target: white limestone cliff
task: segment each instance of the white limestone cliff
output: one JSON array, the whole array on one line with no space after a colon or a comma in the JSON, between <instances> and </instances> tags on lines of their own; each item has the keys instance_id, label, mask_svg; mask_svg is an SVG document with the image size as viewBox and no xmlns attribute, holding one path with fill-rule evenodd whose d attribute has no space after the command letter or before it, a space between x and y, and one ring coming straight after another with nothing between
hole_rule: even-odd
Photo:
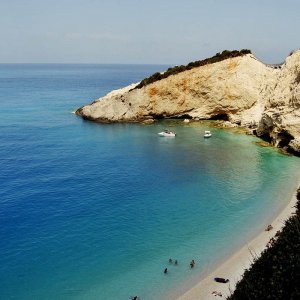
<instances>
[{"instance_id":1,"label":"white limestone cliff","mask_svg":"<svg viewBox=\"0 0 300 300\"><path fill-rule=\"evenodd\" d=\"M160 80L138 89L133 89L136 84L112 92L88 105L79 108L76 113L84 118L98 122L133 122L159 118L176 117L199 119L225 119L243 126L256 127L256 134L263 137L279 147L287 147L291 150L299 153L300 141L300 49L288 57L283 65L277 67L265 65L250 54L227 59L222 61L194 68Z\"/></svg>"}]
</instances>

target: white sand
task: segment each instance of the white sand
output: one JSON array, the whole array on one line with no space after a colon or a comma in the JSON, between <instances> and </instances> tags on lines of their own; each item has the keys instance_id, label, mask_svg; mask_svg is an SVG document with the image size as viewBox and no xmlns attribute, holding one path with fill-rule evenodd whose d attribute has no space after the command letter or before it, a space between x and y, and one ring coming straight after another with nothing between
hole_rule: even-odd
<instances>
[{"instance_id":1,"label":"white sand","mask_svg":"<svg viewBox=\"0 0 300 300\"><path fill-rule=\"evenodd\" d=\"M231 293L235 288L236 283L241 279L245 269L249 268L250 265L253 260L253 255L259 256L266 247L269 240L275 235L277 230L280 230L283 226L285 221L295 212L296 196L296 191L289 203L275 219L272 223L273 229L270 231L264 231L262 232L248 244L239 250L208 276L177 299L180 300L195 300L224 299L231 294ZM226 284L214 282L214 277L220 277L227 278L231 281ZM212 291L217 291L222 293L222 297L213 295Z\"/></svg>"}]
</instances>

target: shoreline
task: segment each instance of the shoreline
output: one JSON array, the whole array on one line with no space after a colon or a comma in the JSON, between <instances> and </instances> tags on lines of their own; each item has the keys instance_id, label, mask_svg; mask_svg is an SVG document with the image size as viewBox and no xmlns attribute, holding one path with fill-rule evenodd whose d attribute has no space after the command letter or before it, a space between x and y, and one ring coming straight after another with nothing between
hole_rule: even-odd
<instances>
[{"instance_id":1,"label":"shoreline","mask_svg":"<svg viewBox=\"0 0 300 300\"><path fill-rule=\"evenodd\" d=\"M182 291L182 294L175 299L180 300L196 300L203 299L207 300L214 299L224 299L230 295L234 290L237 282L241 279L245 269L249 268L253 261L253 256L260 256L262 252L271 238L274 237L277 231L282 229L284 223L295 211L295 207L297 200L296 193L300 183L298 179L298 184L293 191L290 201L288 203L270 223L273 227L273 230L259 232L257 236L251 240L251 241L235 252L218 266L211 272L192 287L186 291ZM227 278L230 280L228 284L217 283L212 279L215 277L222 277ZM212 294L213 290L221 293L223 297L216 296Z\"/></svg>"}]
</instances>

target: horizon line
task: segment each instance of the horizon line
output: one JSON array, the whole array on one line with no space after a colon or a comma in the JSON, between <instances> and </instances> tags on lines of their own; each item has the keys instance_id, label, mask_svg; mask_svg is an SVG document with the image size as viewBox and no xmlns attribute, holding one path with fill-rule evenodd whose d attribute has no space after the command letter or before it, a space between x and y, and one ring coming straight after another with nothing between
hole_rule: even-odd
<instances>
[{"instance_id":1,"label":"horizon line","mask_svg":"<svg viewBox=\"0 0 300 300\"><path fill-rule=\"evenodd\" d=\"M118 62L111 63L91 62L0 62L0 65L7 65L12 64L18 65L25 64L36 64L34 65L43 64L49 64L47 65L55 64L57 65L61 64L68 65L167 65L165 66L173 65L177 65L174 63L116 63Z\"/></svg>"}]
</instances>

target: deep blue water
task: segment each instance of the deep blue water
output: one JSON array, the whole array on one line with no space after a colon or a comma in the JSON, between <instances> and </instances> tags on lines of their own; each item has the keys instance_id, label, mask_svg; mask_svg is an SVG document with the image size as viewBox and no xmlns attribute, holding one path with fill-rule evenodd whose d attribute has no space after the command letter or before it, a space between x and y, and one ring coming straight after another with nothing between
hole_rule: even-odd
<instances>
[{"instance_id":1,"label":"deep blue water","mask_svg":"<svg viewBox=\"0 0 300 300\"><path fill-rule=\"evenodd\" d=\"M209 123L185 124L179 121L164 121L153 125L123 124L102 125L84 121L70 112L114 89L137 81L155 72L164 70L167 66L105 65L26 65L0 65L0 283L0 299L68 299L98 300L103 299L128 299L132 295L138 294L141 299L160 299L191 284L233 250L244 244L266 225L287 202L299 178L299 159L282 155L270 148L264 148L254 145L255 138L225 130L211 129L213 137L205 141L202 136ZM166 127L176 130L177 138L158 138L157 133ZM168 257L179 259L179 266L168 265ZM187 267L191 259L197 260L196 268L192 271ZM166 266L170 271L166 277L162 271Z\"/></svg>"}]
</instances>

